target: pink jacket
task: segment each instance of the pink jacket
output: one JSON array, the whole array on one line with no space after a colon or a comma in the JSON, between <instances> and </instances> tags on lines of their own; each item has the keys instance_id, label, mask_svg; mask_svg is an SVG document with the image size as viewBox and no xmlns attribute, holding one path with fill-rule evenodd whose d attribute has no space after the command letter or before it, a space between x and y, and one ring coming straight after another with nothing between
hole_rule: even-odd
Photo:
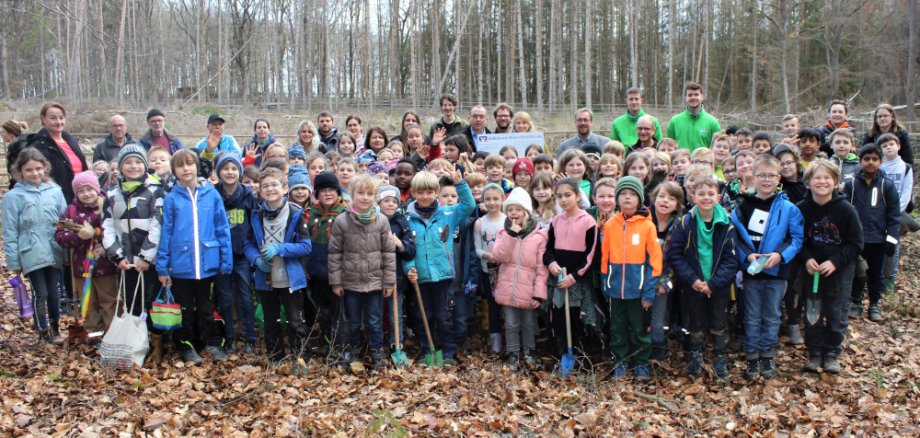
<instances>
[{"instance_id":1,"label":"pink jacket","mask_svg":"<svg viewBox=\"0 0 920 438\"><path fill-rule=\"evenodd\" d=\"M496 302L500 305L528 309L532 308L531 303L534 298L541 300L547 300L547 282L549 273L547 267L543 262L543 256L545 252L548 239L548 229L535 229L523 238L510 236L506 230L500 230L491 252L496 260L500 264L498 276L494 292Z\"/></svg>"}]
</instances>

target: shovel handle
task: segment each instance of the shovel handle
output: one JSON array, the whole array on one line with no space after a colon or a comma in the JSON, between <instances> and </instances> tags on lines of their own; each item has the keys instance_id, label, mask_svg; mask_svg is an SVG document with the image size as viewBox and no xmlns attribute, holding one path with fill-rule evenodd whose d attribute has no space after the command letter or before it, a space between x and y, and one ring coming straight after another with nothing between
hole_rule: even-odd
<instances>
[{"instance_id":1,"label":"shovel handle","mask_svg":"<svg viewBox=\"0 0 920 438\"><path fill-rule=\"evenodd\" d=\"M435 348L433 340L431 336L429 325L424 305L419 287L417 282L413 284L419 306L420 313L429 347L431 353L434 353Z\"/></svg>"},{"instance_id":2,"label":"shovel handle","mask_svg":"<svg viewBox=\"0 0 920 438\"><path fill-rule=\"evenodd\" d=\"M812 292L813 294L817 294L819 290L820 274L817 270L814 274L813 279L813 283Z\"/></svg>"},{"instance_id":3,"label":"shovel handle","mask_svg":"<svg viewBox=\"0 0 920 438\"><path fill-rule=\"evenodd\" d=\"M572 341L571 328L570 311L569 292L569 288L565 288L564 302L565 308L566 335L567 344L567 348L570 349L572 348ZM562 275L564 278L567 274L566 268L562 268Z\"/></svg>"},{"instance_id":4,"label":"shovel handle","mask_svg":"<svg viewBox=\"0 0 920 438\"><path fill-rule=\"evenodd\" d=\"M397 297L398 289L397 285L394 285L392 297L393 305L393 312L394 335L395 349L400 351L399 326L399 316L398 301Z\"/></svg>"}]
</instances>

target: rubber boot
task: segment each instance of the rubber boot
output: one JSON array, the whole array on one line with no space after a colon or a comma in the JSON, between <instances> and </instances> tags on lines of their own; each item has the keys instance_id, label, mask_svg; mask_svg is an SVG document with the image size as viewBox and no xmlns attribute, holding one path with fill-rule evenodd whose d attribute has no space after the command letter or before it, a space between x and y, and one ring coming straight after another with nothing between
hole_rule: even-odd
<instances>
[{"instance_id":1,"label":"rubber boot","mask_svg":"<svg viewBox=\"0 0 920 438\"><path fill-rule=\"evenodd\" d=\"M149 333L150 346L150 350L148 355L146 364L149 366L155 366L159 365L162 361L163 353L163 347L162 336L159 334Z\"/></svg>"}]
</instances>

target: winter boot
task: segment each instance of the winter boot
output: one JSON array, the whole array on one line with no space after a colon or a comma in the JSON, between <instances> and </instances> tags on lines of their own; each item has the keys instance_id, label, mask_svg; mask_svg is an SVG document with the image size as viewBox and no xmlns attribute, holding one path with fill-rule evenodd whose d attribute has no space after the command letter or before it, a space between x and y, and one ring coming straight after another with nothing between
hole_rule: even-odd
<instances>
[{"instance_id":1,"label":"winter boot","mask_svg":"<svg viewBox=\"0 0 920 438\"><path fill-rule=\"evenodd\" d=\"M874 322L881 322L883 319L878 303L871 303L869 307L868 316L870 320Z\"/></svg>"},{"instance_id":2,"label":"winter boot","mask_svg":"<svg viewBox=\"0 0 920 438\"><path fill-rule=\"evenodd\" d=\"M762 357L760 360L760 375L766 379L770 379L774 377L778 374L778 370L776 366L772 357Z\"/></svg>"},{"instance_id":3,"label":"winter boot","mask_svg":"<svg viewBox=\"0 0 920 438\"><path fill-rule=\"evenodd\" d=\"M162 336L158 334L151 333L149 334L150 344L150 350L147 359L147 366L155 366L159 365L162 361L163 353L163 349Z\"/></svg>"},{"instance_id":4,"label":"winter boot","mask_svg":"<svg viewBox=\"0 0 920 438\"><path fill-rule=\"evenodd\" d=\"M838 359L835 357L825 357L823 364L823 368L825 372L832 374L839 374L841 369Z\"/></svg>"},{"instance_id":5,"label":"winter boot","mask_svg":"<svg viewBox=\"0 0 920 438\"><path fill-rule=\"evenodd\" d=\"M800 345L804 343L799 324L789 325L788 327L789 339L789 343L793 345Z\"/></svg>"},{"instance_id":6,"label":"winter boot","mask_svg":"<svg viewBox=\"0 0 920 438\"><path fill-rule=\"evenodd\" d=\"M702 374L702 367L703 357L702 352L698 351L690 351L689 356L687 367L687 371L690 377L694 379L699 378Z\"/></svg>"},{"instance_id":7,"label":"winter boot","mask_svg":"<svg viewBox=\"0 0 920 438\"><path fill-rule=\"evenodd\" d=\"M729 374L725 360L723 356L716 356L713 360L713 367L715 375L717 380L723 381L728 379Z\"/></svg>"},{"instance_id":8,"label":"winter boot","mask_svg":"<svg viewBox=\"0 0 920 438\"><path fill-rule=\"evenodd\" d=\"M660 362L667 362L668 352L666 344L656 344L658 343L652 345L651 350L650 360Z\"/></svg>"},{"instance_id":9,"label":"winter boot","mask_svg":"<svg viewBox=\"0 0 920 438\"><path fill-rule=\"evenodd\" d=\"M853 302L855 303L851 303L848 315L849 319L857 319L861 317L863 311L863 307L861 303L857 303Z\"/></svg>"},{"instance_id":10,"label":"winter boot","mask_svg":"<svg viewBox=\"0 0 920 438\"><path fill-rule=\"evenodd\" d=\"M745 379L749 381L754 380L761 375L760 362L761 361L757 358L747 360L747 367L744 373Z\"/></svg>"},{"instance_id":11,"label":"winter boot","mask_svg":"<svg viewBox=\"0 0 920 438\"><path fill-rule=\"evenodd\" d=\"M380 370L386 368L387 364L387 356L385 350L381 348L381 349L374 350L371 352L372 364L372 368L375 370Z\"/></svg>"},{"instance_id":12,"label":"winter boot","mask_svg":"<svg viewBox=\"0 0 920 438\"><path fill-rule=\"evenodd\" d=\"M520 353L510 353L505 361L505 365L509 370L513 371L517 371L520 367L521 358Z\"/></svg>"},{"instance_id":13,"label":"winter boot","mask_svg":"<svg viewBox=\"0 0 920 438\"><path fill-rule=\"evenodd\" d=\"M821 356L817 356L813 355L814 356L810 356L809 361L805 364L804 369L809 372L818 373L820 368L822 364L822 360Z\"/></svg>"},{"instance_id":14,"label":"winter boot","mask_svg":"<svg viewBox=\"0 0 920 438\"><path fill-rule=\"evenodd\" d=\"M50 333L50 342L55 345L63 345L65 338L61 334L59 328L59 321L50 321L49 327Z\"/></svg>"}]
</instances>

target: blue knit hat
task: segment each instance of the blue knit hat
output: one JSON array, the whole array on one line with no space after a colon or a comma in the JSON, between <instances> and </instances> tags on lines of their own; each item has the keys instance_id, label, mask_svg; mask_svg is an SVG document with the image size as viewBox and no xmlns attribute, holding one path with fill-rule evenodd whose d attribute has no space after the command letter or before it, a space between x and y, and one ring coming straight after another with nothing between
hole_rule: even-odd
<instances>
[{"instance_id":1,"label":"blue knit hat","mask_svg":"<svg viewBox=\"0 0 920 438\"><path fill-rule=\"evenodd\" d=\"M297 144L291 146L288 150L288 158L299 158L305 160L306 155L305 151L304 146Z\"/></svg>"},{"instance_id":2,"label":"blue knit hat","mask_svg":"<svg viewBox=\"0 0 920 438\"><path fill-rule=\"evenodd\" d=\"M302 172L295 172L297 173L290 174L288 178L288 182L289 190L292 191L297 188L303 188L310 189L309 178L308 173Z\"/></svg>"},{"instance_id":3,"label":"blue knit hat","mask_svg":"<svg viewBox=\"0 0 920 438\"><path fill-rule=\"evenodd\" d=\"M239 159L235 154L231 153L228 153L220 155L222 156L217 160L216 171L219 177L222 168L228 164L234 164L238 169L241 174L242 174L243 167Z\"/></svg>"}]
</instances>

